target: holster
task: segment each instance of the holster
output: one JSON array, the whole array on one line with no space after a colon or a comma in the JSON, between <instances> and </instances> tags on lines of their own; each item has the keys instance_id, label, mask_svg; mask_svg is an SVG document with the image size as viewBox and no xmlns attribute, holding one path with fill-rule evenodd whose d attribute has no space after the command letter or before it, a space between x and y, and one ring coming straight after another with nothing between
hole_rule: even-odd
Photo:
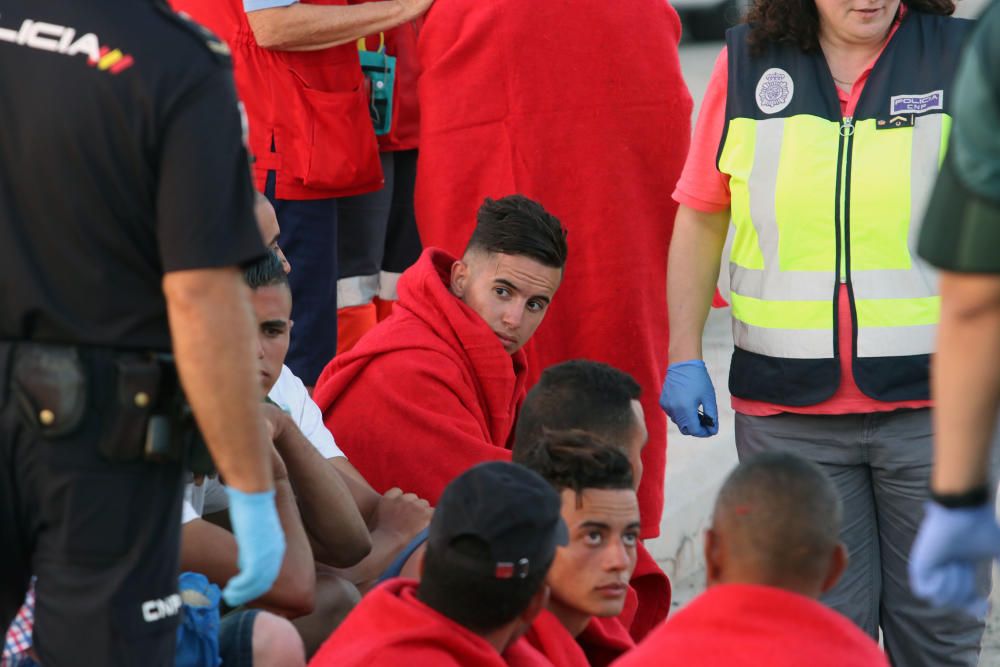
<instances>
[{"instance_id":1,"label":"holster","mask_svg":"<svg viewBox=\"0 0 1000 667\"><path fill-rule=\"evenodd\" d=\"M107 451L106 455L116 460L143 459L154 462L183 462L196 474L210 474L214 472L212 461L180 384L172 356L164 354L152 354L139 358L123 358L116 361L117 409L117 436L114 440L125 444L125 450L118 452ZM139 451L132 451L132 443L141 443Z\"/></svg>"},{"instance_id":2,"label":"holster","mask_svg":"<svg viewBox=\"0 0 1000 667\"><path fill-rule=\"evenodd\" d=\"M71 435L79 429L91 411L100 420L98 449L106 459L119 462L185 462L197 474L213 473L211 459L180 386L172 356L165 354L115 351L107 349L19 342L13 351L11 388L25 421L46 438L58 438Z\"/></svg>"}]
</instances>

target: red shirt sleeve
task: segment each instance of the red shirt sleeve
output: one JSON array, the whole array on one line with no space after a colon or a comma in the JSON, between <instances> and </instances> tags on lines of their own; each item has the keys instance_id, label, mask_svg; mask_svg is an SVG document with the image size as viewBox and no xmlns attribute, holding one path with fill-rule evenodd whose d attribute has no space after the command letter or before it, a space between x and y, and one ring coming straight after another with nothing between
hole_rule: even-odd
<instances>
[{"instance_id":1,"label":"red shirt sleeve","mask_svg":"<svg viewBox=\"0 0 1000 667\"><path fill-rule=\"evenodd\" d=\"M728 65L727 50L725 45L716 60L702 103L687 159L672 198L681 204L702 212L716 212L730 207L730 191L727 176L717 170L717 155L725 121L726 97L728 82Z\"/></svg>"}]
</instances>

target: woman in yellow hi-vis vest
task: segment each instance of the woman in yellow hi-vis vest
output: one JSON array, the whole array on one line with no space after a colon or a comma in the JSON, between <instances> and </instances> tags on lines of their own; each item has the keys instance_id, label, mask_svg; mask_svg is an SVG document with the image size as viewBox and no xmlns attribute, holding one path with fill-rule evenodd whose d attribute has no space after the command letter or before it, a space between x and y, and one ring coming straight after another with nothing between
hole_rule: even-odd
<instances>
[{"instance_id":1,"label":"woman in yellow hi-vis vest","mask_svg":"<svg viewBox=\"0 0 1000 667\"><path fill-rule=\"evenodd\" d=\"M729 263L734 350L729 384L736 413L736 445L741 460L761 451L788 450L820 464L837 485L846 511L841 535L851 560L843 579L822 599L877 638L880 627L891 662L908 666L976 665L984 623L970 616L932 610L909 591L906 558L921 518L932 457L928 371L939 307L935 275L909 250L944 153L950 121L951 86L961 47L971 23L949 17L955 5L947 0L758 0L745 24L730 30L707 91L689 157L674 196L680 203L669 259L670 363L660 404L684 434L706 437L719 430L715 394L702 358L701 337L730 220L735 231ZM789 545L789 558L813 558Z\"/></svg>"}]
</instances>

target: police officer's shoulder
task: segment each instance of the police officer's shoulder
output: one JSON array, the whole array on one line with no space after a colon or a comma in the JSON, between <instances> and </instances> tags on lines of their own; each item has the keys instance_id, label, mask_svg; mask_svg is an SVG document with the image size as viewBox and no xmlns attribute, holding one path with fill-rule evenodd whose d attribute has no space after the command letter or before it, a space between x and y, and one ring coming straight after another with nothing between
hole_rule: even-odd
<instances>
[{"instance_id":1,"label":"police officer's shoulder","mask_svg":"<svg viewBox=\"0 0 1000 667\"><path fill-rule=\"evenodd\" d=\"M231 65L231 52L226 42L218 37L207 28L196 22L187 15L176 11L161 0L157 0L154 4L161 14L172 24L177 26L188 38L201 45L208 51L215 60L226 65Z\"/></svg>"}]
</instances>

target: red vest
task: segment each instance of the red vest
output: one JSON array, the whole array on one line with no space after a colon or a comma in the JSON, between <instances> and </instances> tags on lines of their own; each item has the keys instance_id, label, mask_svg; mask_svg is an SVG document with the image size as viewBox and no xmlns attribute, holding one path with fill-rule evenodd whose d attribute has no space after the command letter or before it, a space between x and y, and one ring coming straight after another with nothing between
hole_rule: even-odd
<instances>
[{"instance_id":1,"label":"red vest","mask_svg":"<svg viewBox=\"0 0 1000 667\"><path fill-rule=\"evenodd\" d=\"M226 41L233 53L234 73L238 92L245 105L249 122L249 144L256 161L253 166L256 187L263 191L268 170L276 171L276 198L294 200L339 197L368 192L382 187L383 182L376 140L368 112L367 93L354 42L322 50L294 52L263 49L257 45L240 0L171 0L176 9L186 12ZM346 5L348 0L301 0L310 4Z\"/></svg>"}]
</instances>

